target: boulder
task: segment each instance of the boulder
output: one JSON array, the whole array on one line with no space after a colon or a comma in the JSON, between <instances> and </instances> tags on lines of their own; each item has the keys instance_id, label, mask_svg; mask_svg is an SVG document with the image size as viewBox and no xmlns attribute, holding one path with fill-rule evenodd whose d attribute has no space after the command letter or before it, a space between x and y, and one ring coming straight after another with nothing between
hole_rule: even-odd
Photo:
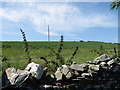
<instances>
[{"instance_id":1,"label":"boulder","mask_svg":"<svg viewBox=\"0 0 120 90\"><path fill-rule=\"evenodd\" d=\"M65 76L68 80L69 79L73 77L73 74L70 72L68 72L69 73Z\"/></svg>"},{"instance_id":2,"label":"boulder","mask_svg":"<svg viewBox=\"0 0 120 90\"><path fill-rule=\"evenodd\" d=\"M70 72L70 68L66 65L62 65L62 67L61 71L65 76Z\"/></svg>"},{"instance_id":3,"label":"boulder","mask_svg":"<svg viewBox=\"0 0 120 90\"><path fill-rule=\"evenodd\" d=\"M91 71L96 72L100 70L100 65L89 65L88 73L89 72L93 72Z\"/></svg>"},{"instance_id":4,"label":"boulder","mask_svg":"<svg viewBox=\"0 0 120 90\"><path fill-rule=\"evenodd\" d=\"M66 65L62 65L62 67L59 67L55 73L55 76L58 82L59 80L63 80L63 79L65 77L66 79L69 79L73 77L73 73L70 67ZM63 77L63 76L65 76Z\"/></svg>"},{"instance_id":5,"label":"boulder","mask_svg":"<svg viewBox=\"0 0 120 90\"><path fill-rule=\"evenodd\" d=\"M61 71L66 78L68 79L72 78L73 74L72 75L72 71L70 67L66 65L62 65L62 67Z\"/></svg>"},{"instance_id":6,"label":"boulder","mask_svg":"<svg viewBox=\"0 0 120 90\"><path fill-rule=\"evenodd\" d=\"M95 59L94 59L93 63L94 62L97 64L102 63L100 62L105 62L110 61L111 58L106 54L104 54L100 56Z\"/></svg>"},{"instance_id":7,"label":"boulder","mask_svg":"<svg viewBox=\"0 0 120 90\"><path fill-rule=\"evenodd\" d=\"M36 79L40 79L42 77L43 73L44 72L42 68L39 64L34 64L36 63L32 62L30 64L29 63L25 69L27 71L32 74L32 76L36 78Z\"/></svg>"},{"instance_id":8,"label":"boulder","mask_svg":"<svg viewBox=\"0 0 120 90\"><path fill-rule=\"evenodd\" d=\"M3 77L2 77L4 81L3 86L6 87L10 86L10 85L14 86L13 85L16 87L20 87L28 78L29 80L30 75L31 76L37 79L37 80L40 79L44 71L43 70L39 65L40 64L36 64L32 62L33 63L28 64L26 68L23 70L16 69L12 67L5 70L3 74Z\"/></svg>"},{"instance_id":9,"label":"boulder","mask_svg":"<svg viewBox=\"0 0 120 90\"><path fill-rule=\"evenodd\" d=\"M69 67L72 69L77 71L82 72L86 71L88 68L88 64L84 63L85 64L73 64Z\"/></svg>"},{"instance_id":10,"label":"boulder","mask_svg":"<svg viewBox=\"0 0 120 90\"><path fill-rule=\"evenodd\" d=\"M115 64L117 62L113 59L107 62L107 63L109 66Z\"/></svg>"},{"instance_id":11,"label":"boulder","mask_svg":"<svg viewBox=\"0 0 120 90\"><path fill-rule=\"evenodd\" d=\"M29 77L30 73L28 71L22 70L16 70L16 69L12 67L13 68L9 68L5 70L6 76L7 74L7 79L8 79L11 85L19 86ZM4 77L3 76L3 78L4 78Z\"/></svg>"},{"instance_id":12,"label":"boulder","mask_svg":"<svg viewBox=\"0 0 120 90\"><path fill-rule=\"evenodd\" d=\"M63 79L63 75L61 71L61 67L59 67L55 73L55 77L57 81L62 80Z\"/></svg>"},{"instance_id":13,"label":"boulder","mask_svg":"<svg viewBox=\"0 0 120 90\"><path fill-rule=\"evenodd\" d=\"M108 64L105 62L101 62L100 64L100 68L106 70L110 69L109 68Z\"/></svg>"}]
</instances>

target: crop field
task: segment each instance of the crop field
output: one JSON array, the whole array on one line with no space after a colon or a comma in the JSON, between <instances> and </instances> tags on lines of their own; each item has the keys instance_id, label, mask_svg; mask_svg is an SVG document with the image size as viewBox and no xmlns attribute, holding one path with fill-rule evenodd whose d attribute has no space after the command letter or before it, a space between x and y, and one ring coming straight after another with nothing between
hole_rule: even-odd
<instances>
[{"instance_id":1,"label":"crop field","mask_svg":"<svg viewBox=\"0 0 120 90\"><path fill-rule=\"evenodd\" d=\"M83 63L85 62L94 60L97 57L101 55L99 54L107 54L112 57L113 56L115 55L115 50L114 50L115 48L117 52L118 50L118 44L107 43L99 42L63 42L63 48L60 54L62 54L61 55L65 61L69 59L72 55L75 50L75 49L78 45L78 50L76 54L72 60L74 62L79 63ZM1 56L3 61L2 62L2 66L4 69L10 67L14 67L18 69L24 69L26 67L28 60L26 53L24 50L24 43L22 42L9 41L6 41L2 42L2 48L1 46L2 52L2 56ZM60 42L28 42L29 48L29 54L32 60L32 62L35 62L39 64L44 68L46 66L46 62L43 60L39 58L41 57L45 57L47 60L54 61L56 60L56 56L50 48L51 48L55 51L57 51L60 46Z\"/></svg>"}]
</instances>

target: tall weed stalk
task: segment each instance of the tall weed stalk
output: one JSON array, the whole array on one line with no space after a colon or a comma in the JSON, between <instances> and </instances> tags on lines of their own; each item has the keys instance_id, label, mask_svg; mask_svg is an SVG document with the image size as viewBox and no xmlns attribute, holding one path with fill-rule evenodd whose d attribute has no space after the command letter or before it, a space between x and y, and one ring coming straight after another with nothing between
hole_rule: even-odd
<instances>
[{"instance_id":1,"label":"tall weed stalk","mask_svg":"<svg viewBox=\"0 0 120 90\"><path fill-rule=\"evenodd\" d=\"M21 29L20 30L22 34L24 45L24 49L27 55L28 59L28 63L31 63L31 59L32 60L30 56L29 50L29 46L26 38L25 32Z\"/></svg>"},{"instance_id":2,"label":"tall weed stalk","mask_svg":"<svg viewBox=\"0 0 120 90\"><path fill-rule=\"evenodd\" d=\"M63 35L61 35L60 44L59 48L58 48L56 52L53 48L49 48L51 47L48 48L55 54L56 60L54 61L49 61L44 57L40 57L40 59L43 59L46 63L48 66L48 68L49 66L51 70L55 70L62 65L66 64L70 65L73 61L72 60L75 56L76 55L78 50L78 45L72 55L67 61L66 63L66 60L63 58L62 53L63 48L63 44L64 40L63 42L64 38ZM55 66L55 68L52 68L51 64Z\"/></svg>"}]
</instances>

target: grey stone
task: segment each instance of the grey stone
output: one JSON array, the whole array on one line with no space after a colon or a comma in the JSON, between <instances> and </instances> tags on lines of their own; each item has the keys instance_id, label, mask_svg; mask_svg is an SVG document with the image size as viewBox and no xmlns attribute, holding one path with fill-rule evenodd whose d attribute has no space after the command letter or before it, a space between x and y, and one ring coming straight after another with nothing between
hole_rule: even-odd
<instances>
[{"instance_id":1,"label":"grey stone","mask_svg":"<svg viewBox=\"0 0 120 90\"><path fill-rule=\"evenodd\" d=\"M113 59L107 62L107 63L109 66L115 64L117 62Z\"/></svg>"},{"instance_id":2,"label":"grey stone","mask_svg":"<svg viewBox=\"0 0 120 90\"><path fill-rule=\"evenodd\" d=\"M106 54L104 54L100 56L96 58L95 58L94 62L97 64L101 63L102 62L106 62L110 60L111 58Z\"/></svg>"},{"instance_id":3,"label":"grey stone","mask_svg":"<svg viewBox=\"0 0 120 90\"><path fill-rule=\"evenodd\" d=\"M43 87L46 89L51 89L52 87L52 85L44 85Z\"/></svg>"},{"instance_id":4,"label":"grey stone","mask_svg":"<svg viewBox=\"0 0 120 90\"><path fill-rule=\"evenodd\" d=\"M32 62L33 63L28 64L26 68L24 69L26 70L22 70L16 69L12 67L5 70L6 79L5 77L6 81L8 80L10 84L11 85L15 85L16 87L20 86L31 76L37 78L35 79L40 79L43 73L43 71L41 67L40 68L39 64L36 64ZM6 83L6 87L8 85L10 85Z\"/></svg>"},{"instance_id":5,"label":"grey stone","mask_svg":"<svg viewBox=\"0 0 120 90\"><path fill-rule=\"evenodd\" d=\"M85 63L83 64L73 64L69 67L74 70L83 72L83 71L87 70L87 66L89 66Z\"/></svg>"},{"instance_id":6,"label":"grey stone","mask_svg":"<svg viewBox=\"0 0 120 90\"><path fill-rule=\"evenodd\" d=\"M65 76L70 72L70 68L66 65L62 65L62 67L61 71Z\"/></svg>"},{"instance_id":7,"label":"grey stone","mask_svg":"<svg viewBox=\"0 0 120 90\"><path fill-rule=\"evenodd\" d=\"M81 76L85 78L86 77L91 77L92 76L91 73L82 73Z\"/></svg>"},{"instance_id":8,"label":"grey stone","mask_svg":"<svg viewBox=\"0 0 120 90\"><path fill-rule=\"evenodd\" d=\"M74 75L78 76L81 75L77 72L79 71L74 71Z\"/></svg>"},{"instance_id":9,"label":"grey stone","mask_svg":"<svg viewBox=\"0 0 120 90\"><path fill-rule=\"evenodd\" d=\"M98 65L89 65L89 69L88 72L92 71L96 72L100 70L100 66Z\"/></svg>"},{"instance_id":10,"label":"grey stone","mask_svg":"<svg viewBox=\"0 0 120 90\"><path fill-rule=\"evenodd\" d=\"M69 73L65 76L68 80L69 79L73 77L73 74L70 72L68 72Z\"/></svg>"},{"instance_id":11,"label":"grey stone","mask_svg":"<svg viewBox=\"0 0 120 90\"><path fill-rule=\"evenodd\" d=\"M25 69L26 70L32 74L32 76L38 79L40 79L42 77L43 73L44 72L42 68L39 64L34 64L36 63L32 62L30 64L29 63Z\"/></svg>"},{"instance_id":12,"label":"grey stone","mask_svg":"<svg viewBox=\"0 0 120 90\"><path fill-rule=\"evenodd\" d=\"M41 90L43 89L69 89L73 90L75 88L76 82L78 86L77 88L78 89L79 89L78 87L80 87L87 90L90 89L104 89L102 90L120 88L120 63L117 62L119 61L114 59L114 58L111 60L108 55L104 54L96 59L92 62L90 62L82 64L73 63L71 66L65 65L63 65L57 69L57 70L54 74L50 74L46 75L47 71L47 67L43 69L37 64L33 63L28 64L28 66L23 70L18 70L14 68L10 68L6 69L2 77L3 77L5 82L2 82L6 84L1 87L9 87L9 83L11 85L14 85L20 87L28 85L27 87L29 87L29 90L35 90L40 88ZM39 86L37 87L32 87L32 85ZM34 77L34 78L31 78L31 76ZM34 79L35 77L37 79ZM41 71L42 73L39 72ZM27 84L29 83L30 85ZM30 83L29 81L30 79ZM54 86L55 85L57 86ZM64 87L65 85L65 88ZM66 88L67 87L69 88Z\"/></svg>"},{"instance_id":13,"label":"grey stone","mask_svg":"<svg viewBox=\"0 0 120 90\"><path fill-rule=\"evenodd\" d=\"M99 65L103 67L107 65L107 63L105 62L101 62Z\"/></svg>"},{"instance_id":14,"label":"grey stone","mask_svg":"<svg viewBox=\"0 0 120 90\"><path fill-rule=\"evenodd\" d=\"M62 80L63 79L63 75L61 71L61 67L60 69L59 67L55 73L55 77L57 81Z\"/></svg>"},{"instance_id":15,"label":"grey stone","mask_svg":"<svg viewBox=\"0 0 120 90\"><path fill-rule=\"evenodd\" d=\"M55 76L52 74L50 74L50 77L54 79L55 79Z\"/></svg>"},{"instance_id":16,"label":"grey stone","mask_svg":"<svg viewBox=\"0 0 120 90\"><path fill-rule=\"evenodd\" d=\"M9 69L5 69L7 70L5 71L8 79L11 85L14 85L19 86L20 85L29 77L30 73L27 71L17 70L14 68L7 68Z\"/></svg>"},{"instance_id":17,"label":"grey stone","mask_svg":"<svg viewBox=\"0 0 120 90\"><path fill-rule=\"evenodd\" d=\"M62 67L61 71L64 76L68 79L72 78L73 74L73 73L70 67L66 65L62 65Z\"/></svg>"},{"instance_id":18,"label":"grey stone","mask_svg":"<svg viewBox=\"0 0 120 90\"><path fill-rule=\"evenodd\" d=\"M10 79L15 81L13 81L13 85L15 85L19 86L26 80L27 80L30 74L31 73L25 72L24 73L18 74L12 78ZM17 76L17 77L16 78L16 76ZM11 82L11 84L12 84L12 83Z\"/></svg>"},{"instance_id":19,"label":"grey stone","mask_svg":"<svg viewBox=\"0 0 120 90\"><path fill-rule=\"evenodd\" d=\"M55 78L56 76L57 81L62 80L63 80L63 76L67 79L69 79L73 77L73 73L70 67L66 65L62 65L62 67L59 67L55 73Z\"/></svg>"}]
</instances>

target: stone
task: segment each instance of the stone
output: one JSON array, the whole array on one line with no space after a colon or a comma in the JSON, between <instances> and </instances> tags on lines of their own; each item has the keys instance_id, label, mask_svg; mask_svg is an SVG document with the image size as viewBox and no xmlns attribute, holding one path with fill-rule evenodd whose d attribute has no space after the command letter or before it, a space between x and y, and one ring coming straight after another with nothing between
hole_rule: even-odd
<instances>
[{"instance_id":1,"label":"stone","mask_svg":"<svg viewBox=\"0 0 120 90\"><path fill-rule=\"evenodd\" d=\"M44 90L48 89L52 89L53 88L52 85L44 85L43 87L46 89Z\"/></svg>"},{"instance_id":2,"label":"stone","mask_svg":"<svg viewBox=\"0 0 120 90\"><path fill-rule=\"evenodd\" d=\"M24 84L24 80L25 81L29 78L30 74L31 73L25 71L19 74L16 74L12 75L15 76L10 79L14 82L13 83L13 85L20 86L23 82ZM14 80L15 81L13 81L13 80ZM12 84L12 83L11 82L11 84Z\"/></svg>"},{"instance_id":3,"label":"stone","mask_svg":"<svg viewBox=\"0 0 120 90\"><path fill-rule=\"evenodd\" d=\"M92 71L96 72L100 70L100 66L98 65L89 65L89 71L88 69L89 72Z\"/></svg>"},{"instance_id":4,"label":"stone","mask_svg":"<svg viewBox=\"0 0 120 90\"><path fill-rule=\"evenodd\" d=\"M91 73L82 73L81 76L85 78L87 77L91 77L92 76Z\"/></svg>"},{"instance_id":5,"label":"stone","mask_svg":"<svg viewBox=\"0 0 120 90\"><path fill-rule=\"evenodd\" d=\"M59 67L55 73L55 77L57 81L62 80L63 79L63 75L61 71L61 67Z\"/></svg>"},{"instance_id":6,"label":"stone","mask_svg":"<svg viewBox=\"0 0 120 90\"><path fill-rule=\"evenodd\" d=\"M100 65L100 68L105 69L107 70L109 67L107 63L106 62L102 62L98 65Z\"/></svg>"},{"instance_id":7,"label":"stone","mask_svg":"<svg viewBox=\"0 0 120 90\"><path fill-rule=\"evenodd\" d=\"M62 67L61 71L64 76L68 79L72 78L73 74L72 76L72 71L71 71L69 66L65 65L62 65Z\"/></svg>"},{"instance_id":8,"label":"stone","mask_svg":"<svg viewBox=\"0 0 120 90\"><path fill-rule=\"evenodd\" d=\"M26 70L32 74L32 76L36 78L36 79L40 79L42 77L43 73L44 72L42 68L39 64L34 64L36 63L32 62L30 64L29 63L25 69Z\"/></svg>"},{"instance_id":9,"label":"stone","mask_svg":"<svg viewBox=\"0 0 120 90\"><path fill-rule=\"evenodd\" d=\"M12 67L13 68L9 68L5 70L6 76L7 74L7 79L8 79L11 85L19 86L29 77L30 73L27 71L20 70L16 70L16 69Z\"/></svg>"},{"instance_id":10,"label":"stone","mask_svg":"<svg viewBox=\"0 0 120 90\"><path fill-rule=\"evenodd\" d=\"M70 68L66 65L62 65L62 67L61 71L65 76L70 72Z\"/></svg>"},{"instance_id":11,"label":"stone","mask_svg":"<svg viewBox=\"0 0 120 90\"><path fill-rule=\"evenodd\" d=\"M52 74L50 74L50 77L54 79L55 79L55 76Z\"/></svg>"},{"instance_id":12,"label":"stone","mask_svg":"<svg viewBox=\"0 0 120 90\"><path fill-rule=\"evenodd\" d=\"M62 67L59 67L55 73L55 78L56 76L57 81L65 79L69 79L73 77L73 72L70 67L66 65L62 65ZM64 76L64 77L63 78L63 76Z\"/></svg>"},{"instance_id":13,"label":"stone","mask_svg":"<svg viewBox=\"0 0 120 90\"><path fill-rule=\"evenodd\" d=\"M107 63L105 62L101 62L99 65L103 67L107 65Z\"/></svg>"},{"instance_id":14,"label":"stone","mask_svg":"<svg viewBox=\"0 0 120 90\"><path fill-rule=\"evenodd\" d=\"M32 62L33 63L28 64L26 68L23 70L16 69L12 67L5 70L4 75L6 76L3 76L3 80L6 80L6 82L4 82L4 86L6 86L6 87L10 85L14 85L16 87L20 87L25 81L29 79L29 77L32 77L30 76L37 78L35 79L40 79L43 73L43 71L41 67L40 68L39 64L36 64Z\"/></svg>"},{"instance_id":15,"label":"stone","mask_svg":"<svg viewBox=\"0 0 120 90\"><path fill-rule=\"evenodd\" d=\"M120 88L120 64L118 61L120 60L115 60L114 57L110 59L107 55L102 55L104 56L99 56L102 58L98 58L96 62L98 63L91 62L80 64L74 63L70 66L66 65L63 65L57 69L57 70L54 74L50 74L46 75L47 71L47 67L46 66L43 70L38 64L32 63L28 64L26 68L23 70L16 69L12 67L5 70L2 76L2 89L7 90L5 89L9 90L9 87L18 88L22 89L27 87L27 90L32 90L41 89L39 90L48 89L69 89L73 90L76 89L80 90L79 89L81 88L82 90L84 89L86 90L91 89L95 89L102 90L100 89L107 90L112 89L112 90ZM44 73L40 73L40 68L41 70ZM37 76L40 75L40 77ZM5 88L6 87L8 88Z\"/></svg>"},{"instance_id":16,"label":"stone","mask_svg":"<svg viewBox=\"0 0 120 90\"><path fill-rule=\"evenodd\" d=\"M73 64L69 67L72 69L77 71L84 72L86 70L87 70L88 65L85 63L83 64Z\"/></svg>"},{"instance_id":17,"label":"stone","mask_svg":"<svg viewBox=\"0 0 120 90\"><path fill-rule=\"evenodd\" d=\"M12 68L7 68L5 71L7 75L8 79L12 76L13 73L16 73L17 70L15 68L11 67Z\"/></svg>"},{"instance_id":18,"label":"stone","mask_svg":"<svg viewBox=\"0 0 120 90\"><path fill-rule=\"evenodd\" d=\"M74 75L78 76L81 75L77 72L79 71L74 71Z\"/></svg>"},{"instance_id":19,"label":"stone","mask_svg":"<svg viewBox=\"0 0 120 90\"><path fill-rule=\"evenodd\" d=\"M68 73L65 77L68 79L72 78L73 74L70 72L68 72Z\"/></svg>"},{"instance_id":20,"label":"stone","mask_svg":"<svg viewBox=\"0 0 120 90\"><path fill-rule=\"evenodd\" d=\"M107 63L109 66L115 64L117 62L113 59L107 62Z\"/></svg>"},{"instance_id":21,"label":"stone","mask_svg":"<svg viewBox=\"0 0 120 90\"><path fill-rule=\"evenodd\" d=\"M110 60L111 58L106 54L104 54L94 59L94 61L97 65L98 64L102 62L106 62Z\"/></svg>"}]
</instances>

